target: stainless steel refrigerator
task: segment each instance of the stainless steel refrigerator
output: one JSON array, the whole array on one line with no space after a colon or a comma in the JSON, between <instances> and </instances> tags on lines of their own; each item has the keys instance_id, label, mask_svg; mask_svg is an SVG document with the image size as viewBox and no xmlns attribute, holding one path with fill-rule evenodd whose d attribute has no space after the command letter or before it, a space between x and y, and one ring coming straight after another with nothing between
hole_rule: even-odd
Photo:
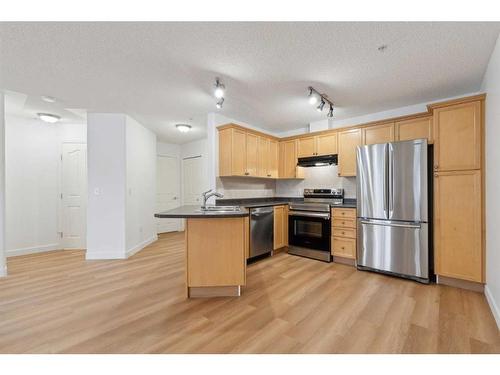
<instances>
[{"instance_id":1,"label":"stainless steel refrigerator","mask_svg":"<svg viewBox=\"0 0 500 375\"><path fill-rule=\"evenodd\" d=\"M425 282L429 282L428 173L427 139L361 146L357 147L357 217L358 236L357 247L357 268L385 272Z\"/></svg>"}]
</instances>

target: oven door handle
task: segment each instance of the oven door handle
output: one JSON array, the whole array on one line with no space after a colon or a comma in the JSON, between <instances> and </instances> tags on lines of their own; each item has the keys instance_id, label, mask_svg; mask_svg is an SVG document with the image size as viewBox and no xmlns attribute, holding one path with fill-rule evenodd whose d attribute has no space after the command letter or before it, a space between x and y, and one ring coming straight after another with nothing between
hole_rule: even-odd
<instances>
[{"instance_id":1,"label":"oven door handle","mask_svg":"<svg viewBox=\"0 0 500 375\"><path fill-rule=\"evenodd\" d=\"M328 213L311 212L299 211L289 211L288 214L290 216L312 217L319 218L330 219L330 214Z\"/></svg>"}]
</instances>

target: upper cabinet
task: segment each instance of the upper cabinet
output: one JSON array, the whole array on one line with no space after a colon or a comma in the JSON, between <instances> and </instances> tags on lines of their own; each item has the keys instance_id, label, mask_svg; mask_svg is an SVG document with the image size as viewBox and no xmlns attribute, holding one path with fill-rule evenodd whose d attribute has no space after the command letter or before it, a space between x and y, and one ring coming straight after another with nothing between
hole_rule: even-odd
<instances>
[{"instance_id":1,"label":"upper cabinet","mask_svg":"<svg viewBox=\"0 0 500 375\"><path fill-rule=\"evenodd\" d=\"M261 135L230 125L219 128L219 176L242 176L272 178L277 178L278 174L278 141L264 135Z\"/></svg>"},{"instance_id":2,"label":"upper cabinet","mask_svg":"<svg viewBox=\"0 0 500 375\"><path fill-rule=\"evenodd\" d=\"M320 135L308 137L302 137L298 139L297 144L297 157L307 157L323 155L337 154L337 133L328 133Z\"/></svg>"},{"instance_id":3,"label":"upper cabinet","mask_svg":"<svg viewBox=\"0 0 500 375\"><path fill-rule=\"evenodd\" d=\"M386 143L395 141L394 130L395 126L393 122L389 122L391 123L386 123L378 125L373 125L362 129L362 136L364 145L373 144Z\"/></svg>"},{"instance_id":4,"label":"upper cabinet","mask_svg":"<svg viewBox=\"0 0 500 375\"><path fill-rule=\"evenodd\" d=\"M462 170L481 169L481 164L482 142L481 138L482 108L481 101L474 101L436 108L433 112L434 142L434 169L437 171L447 171Z\"/></svg>"},{"instance_id":5,"label":"upper cabinet","mask_svg":"<svg viewBox=\"0 0 500 375\"><path fill-rule=\"evenodd\" d=\"M361 129L352 129L350 130L342 131L338 133L338 174L345 177L352 176L356 176L356 147L362 144L362 138Z\"/></svg>"},{"instance_id":6,"label":"upper cabinet","mask_svg":"<svg viewBox=\"0 0 500 375\"><path fill-rule=\"evenodd\" d=\"M283 141L279 142L279 178L302 178L301 169L300 167L297 167L297 140L292 139L292 140Z\"/></svg>"},{"instance_id":7,"label":"upper cabinet","mask_svg":"<svg viewBox=\"0 0 500 375\"><path fill-rule=\"evenodd\" d=\"M432 123L432 118L430 115L429 117L417 118L408 120L400 121L395 122L395 141L402 141L420 139L427 139L429 144L433 144Z\"/></svg>"}]
</instances>

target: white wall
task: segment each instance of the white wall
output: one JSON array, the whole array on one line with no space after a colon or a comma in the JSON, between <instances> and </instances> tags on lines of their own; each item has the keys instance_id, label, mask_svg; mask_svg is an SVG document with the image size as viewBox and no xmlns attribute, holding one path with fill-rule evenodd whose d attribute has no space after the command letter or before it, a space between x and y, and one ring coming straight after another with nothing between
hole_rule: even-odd
<instances>
[{"instance_id":1,"label":"white wall","mask_svg":"<svg viewBox=\"0 0 500 375\"><path fill-rule=\"evenodd\" d=\"M127 116L126 125L126 174L127 188L126 211L126 249L128 256L140 250L157 239L156 226L154 215L156 207L156 164L157 160L156 139L156 135L131 118Z\"/></svg>"},{"instance_id":2,"label":"white wall","mask_svg":"<svg viewBox=\"0 0 500 375\"><path fill-rule=\"evenodd\" d=\"M88 179L89 191L87 215L87 259L123 259L138 251L156 239L156 228L154 219L156 196L156 136L152 132L124 114L100 113L89 113L87 117L88 159Z\"/></svg>"},{"instance_id":3,"label":"white wall","mask_svg":"<svg viewBox=\"0 0 500 375\"><path fill-rule=\"evenodd\" d=\"M121 259L126 257L126 177L126 115L120 114L88 113L87 118L88 187L87 228L87 250L86 255L87 259Z\"/></svg>"},{"instance_id":4,"label":"white wall","mask_svg":"<svg viewBox=\"0 0 500 375\"><path fill-rule=\"evenodd\" d=\"M59 249L60 245L58 216L59 212L60 149L58 126L54 124L48 124L36 119L32 119L8 115L6 119L6 242L7 256Z\"/></svg>"},{"instance_id":5,"label":"white wall","mask_svg":"<svg viewBox=\"0 0 500 375\"><path fill-rule=\"evenodd\" d=\"M213 167L214 166L210 164L210 160L213 160L209 154L208 138L195 141L191 142L181 145L181 159L190 158L200 156L201 158L203 167L201 180L202 182L199 188L200 193L207 190L214 188L209 176ZM183 173L181 168L181 182L183 178ZM184 189L183 185L181 189Z\"/></svg>"},{"instance_id":6,"label":"white wall","mask_svg":"<svg viewBox=\"0 0 500 375\"><path fill-rule=\"evenodd\" d=\"M496 320L497 324L500 329L500 232L497 225L500 221L500 199L499 195L500 189L500 149L497 142L500 138L500 36L490 59L488 67L484 77L481 89L487 94L486 101L486 116L485 120L486 126L486 218L486 284L485 293Z\"/></svg>"},{"instance_id":7,"label":"white wall","mask_svg":"<svg viewBox=\"0 0 500 375\"><path fill-rule=\"evenodd\" d=\"M0 277L3 277L7 275L7 271L5 249L5 120L5 106L5 102L4 93L0 91Z\"/></svg>"}]
</instances>

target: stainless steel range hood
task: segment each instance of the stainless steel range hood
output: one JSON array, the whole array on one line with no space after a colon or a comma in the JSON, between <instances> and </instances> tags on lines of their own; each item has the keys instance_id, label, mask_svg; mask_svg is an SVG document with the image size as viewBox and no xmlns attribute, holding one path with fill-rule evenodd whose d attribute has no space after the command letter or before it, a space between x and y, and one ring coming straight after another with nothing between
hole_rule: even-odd
<instances>
[{"instance_id":1,"label":"stainless steel range hood","mask_svg":"<svg viewBox=\"0 0 500 375\"><path fill-rule=\"evenodd\" d=\"M328 155L308 157L298 158L298 162L297 165L301 167L315 167L333 165L337 165L338 163L338 158L336 154L331 154L333 155Z\"/></svg>"}]
</instances>

